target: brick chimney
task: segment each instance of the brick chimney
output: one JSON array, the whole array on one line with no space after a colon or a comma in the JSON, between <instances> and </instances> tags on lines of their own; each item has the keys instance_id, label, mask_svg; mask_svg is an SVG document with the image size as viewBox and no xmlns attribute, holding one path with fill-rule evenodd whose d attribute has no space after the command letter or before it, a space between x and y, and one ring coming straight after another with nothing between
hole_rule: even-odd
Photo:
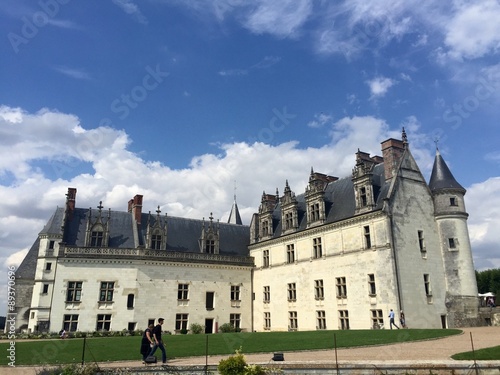
<instances>
[{"instance_id":1,"label":"brick chimney","mask_svg":"<svg viewBox=\"0 0 500 375\"><path fill-rule=\"evenodd\" d=\"M66 195L67 199L66 202L66 216L67 220L72 220L75 208L76 201L76 197L77 189L75 188L68 188L68 191Z\"/></svg>"},{"instance_id":2,"label":"brick chimney","mask_svg":"<svg viewBox=\"0 0 500 375\"><path fill-rule=\"evenodd\" d=\"M141 224L142 205L142 201L143 197L144 196L136 194L133 199L128 202L128 211L132 213L137 224Z\"/></svg>"},{"instance_id":3,"label":"brick chimney","mask_svg":"<svg viewBox=\"0 0 500 375\"><path fill-rule=\"evenodd\" d=\"M398 164L405 149L405 146L403 141L391 138L381 143L382 147L382 151L384 163L384 169L385 179L387 180L393 177Z\"/></svg>"}]
</instances>

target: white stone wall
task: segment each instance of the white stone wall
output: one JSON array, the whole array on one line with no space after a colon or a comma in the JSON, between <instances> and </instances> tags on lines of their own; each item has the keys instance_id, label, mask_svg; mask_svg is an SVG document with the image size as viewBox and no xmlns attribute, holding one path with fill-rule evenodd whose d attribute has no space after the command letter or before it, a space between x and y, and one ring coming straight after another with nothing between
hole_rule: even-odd
<instances>
[{"instance_id":1,"label":"white stone wall","mask_svg":"<svg viewBox=\"0 0 500 375\"><path fill-rule=\"evenodd\" d=\"M129 323L136 323L136 329L145 329L149 319L165 318L163 329L174 333L176 314L183 313L189 314L188 328L191 323L205 324L205 318L214 318L214 326L228 323L231 313L241 314L241 328L251 330L251 269L247 267L213 265L209 264L130 260L99 260L93 259L61 258L58 264L51 315L51 331L61 330L65 314L79 314L78 331L95 331L97 314L111 314L111 330L116 331L128 329ZM81 303L65 303L68 281L83 281ZM113 303L99 303L100 281L115 281ZM189 284L189 301L179 303L177 297L179 283ZM231 306L230 296L231 284L240 285L240 295L241 303ZM215 293L213 310L206 310L206 291ZM127 308L128 294L134 294L134 308Z\"/></svg>"}]
</instances>

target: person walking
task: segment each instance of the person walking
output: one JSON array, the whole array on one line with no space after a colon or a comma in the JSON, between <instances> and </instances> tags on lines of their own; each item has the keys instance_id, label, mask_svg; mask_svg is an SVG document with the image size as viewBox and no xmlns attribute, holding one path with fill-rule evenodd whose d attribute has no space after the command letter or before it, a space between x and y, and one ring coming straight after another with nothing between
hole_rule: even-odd
<instances>
[{"instance_id":1,"label":"person walking","mask_svg":"<svg viewBox=\"0 0 500 375\"><path fill-rule=\"evenodd\" d=\"M402 309L400 312L400 324L402 328L406 328L405 314L404 313Z\"/></svg>"},{"instance_id":2,"label":"person walking","mask_svg":"<svg viewBox=\"0 0 500 375\"><path fill-rule=\"evenodd\" d=\"M145 329L143 333L141 343L140 353L142 354L142 358L143 362L144 363L154 344L154 340L152 335L152 331L155 325L151 324Z\"/></svg>"},{"instance_id":3,"label":"person walking","mask_svg":"<svg viewBox=\"0 0 500 375\"><path fill-rule=\"evenodd\" d=\"M399 328L395 323L395 315L393 309L390 309L389 317L390 321L390 327L391 331L392 329L393 324L398 330Z\"/></svg>"},{"instance_id":4,"label":"person walking","mask_svg":"<svg viewBox=\"0 0 500 375\"><path fill-rule=\"evenodd\" d=\"M162 338L162 326L164 322L164 318L160 318L158 319L158 323L153 329L153 338L154 344L149 355L150 356L154 355L154 354L159 347L162 352L162 364L166 364L167 359L166 354L166 350L163 343Z\"/></svg>"}]
</instances>

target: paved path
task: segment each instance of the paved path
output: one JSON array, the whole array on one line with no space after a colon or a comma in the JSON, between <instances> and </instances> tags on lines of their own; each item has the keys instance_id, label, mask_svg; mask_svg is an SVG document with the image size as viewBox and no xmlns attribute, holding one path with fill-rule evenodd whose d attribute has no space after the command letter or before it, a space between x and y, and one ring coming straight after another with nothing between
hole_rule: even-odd
<instances>
[{"instance_id":1,"label":"paved path","mask_svg":"<svg viewBox=\"0 0 500 375\"><path fill-rule=\"evenodd\" d=\"M476 327L462 329L464 333L444 338L416 342L398 343L388 345L338 349L336 354L334 349L316 351L284 352L285 363L330 364L371 364L384 363L405 364L412 363L425 364L452 362L451 355L462 352L472 351L472 342L475 350L489 347L500 346L500 327ZM205 365L207 361L206 357L188 357L169 360L168 364L174 366L186 366ZM258 354L244 354L248 364L269 364L274 353L260 353ZM17 367L13 369L0 368L0 374L23 375L36 375L35 367ZM98 363L102 367L135 367L142 366L140 361ZM208 365L217 365L220 360L229 357L225 356L212 356L208 357ZM500 360L498 364L500 369Z\"/></svg>"}]
</instances>

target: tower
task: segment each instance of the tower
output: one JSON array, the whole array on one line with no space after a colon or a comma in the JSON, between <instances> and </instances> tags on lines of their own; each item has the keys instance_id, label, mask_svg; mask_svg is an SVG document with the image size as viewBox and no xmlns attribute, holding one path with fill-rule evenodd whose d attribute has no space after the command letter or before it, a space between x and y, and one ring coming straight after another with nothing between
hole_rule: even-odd
<instances>
[{"instance_id":1,"label":"tower","mask_svg":"<svg viewBox=\"0 0 500 375\"><path fill-rule=\"evenodd\" d=\"M465 207L464 196L466 191L455 179L437 148L429 186L433 198L435 210L434 214L440 239L447 293L445 302L448 313L448 321L450 325L457 326L475 325L474 322L477 318L478 310L477 286L467 223L468 214Z\"/></svg>"}]
</instances>

